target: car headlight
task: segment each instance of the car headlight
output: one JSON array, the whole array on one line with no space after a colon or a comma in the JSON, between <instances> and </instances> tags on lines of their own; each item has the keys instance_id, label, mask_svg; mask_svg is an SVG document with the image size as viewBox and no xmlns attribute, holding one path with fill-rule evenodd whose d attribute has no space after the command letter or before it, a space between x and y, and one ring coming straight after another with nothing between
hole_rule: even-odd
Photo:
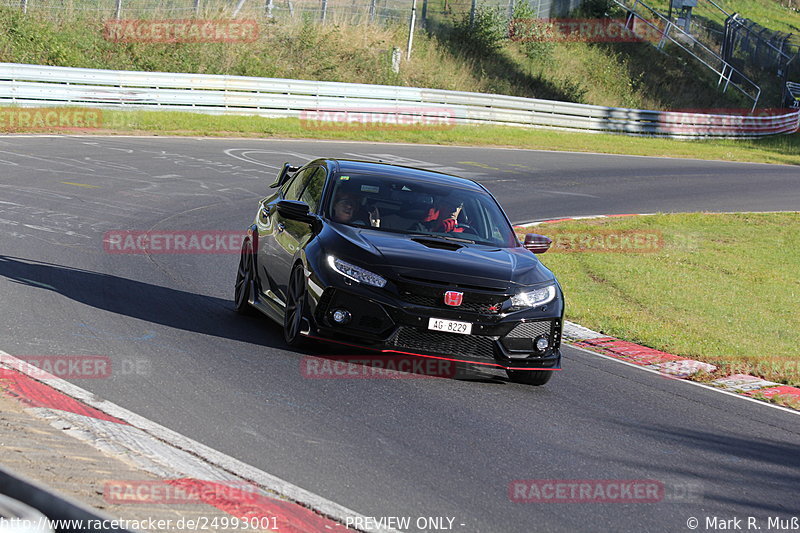
<instances>
[{"instance_id":1,"label":"car headlight","mask_svg":"<svg viewBox=\"0 0 800 533\"><path fill-rule=\"evenodd\" d=\"M344 276L357 282L381 288L386 285L387 280L380 276L367 270L356 266L330 255L328 257L328 263L332 269L338 272Z\"/></svg>"},{"instance_id":2,"label":"car headlight","mask_svg":"<svg viewBox=\"0 0 800 533\"><path fill-rule=\"evenodd\" d=\"M553 300L556 295L556 289L555 284L529 291L521 292L511 298L513 308L514 307L534 307L546 304Z\"/></svg>"}]
</instances>

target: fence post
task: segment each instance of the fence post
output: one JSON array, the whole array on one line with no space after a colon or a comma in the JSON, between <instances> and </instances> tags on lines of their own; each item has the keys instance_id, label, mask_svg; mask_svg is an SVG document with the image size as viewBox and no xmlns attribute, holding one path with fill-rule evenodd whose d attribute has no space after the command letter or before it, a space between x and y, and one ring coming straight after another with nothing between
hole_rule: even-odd
<instances>
[{"instance_id":1,"label":"fence post","mask_svg":"<svg viewBox=\"0 0 800 533\"><path fill-rule=\"evenodd\" d=\"M513 0L509 0L508 11L508 16L509 22L513 21L514 15L515 1ZM509 23L509 29L511 25Z\"/></svg>"},{"instance_id":2,"label":"fence post","mask_svg":"<svg viewBox=\"0 0 800 533\"><path fill-rule=\"evenodd\" d=\"M200 0L194 0L194 9L195 17L198 17L200 12Z\"/></svg>"},{"instance_id":3,"label":"fence post","mask_svg":"<svg viewBox=\"0 0 800 533\"><path fill-rule=\"evenodd\" d=\"M425 27L427 26L427 12L428 0L423 0L422 12L421 16L422 20L422 26Z\"/></svg>"},{"instance_id":4,"label":"fence post","mask_svg":"<svg viewBox=\"0 0 800 533\"><path fill-rule=\"evenodd\" d=\"M27 0L21 0L21 9L23 13L27 13Z\"/></svg>"},{"instance_id":5,"label":"fence post","mask_svg":"<svg viewBox=\"0 0 800 533\"><path fill-rule=\"evenodd\" d=\"M273 7L273 0L267 0L266 5L267 16L268 18L272 18L273 17L272 13Z\"/></svg>"},{"instance_id":6,"label":"fence post","mask_svg":"<svg viewBox=\"0 0 800 533\"><path fill-rule=\"evenodd\" d=\"M122 0L116 0L115 17L118 21L121 17L122 5Z\"/></svg>"},{"instance_id":7,"label":"fence post","mask_svg":"<svg viewBox=\"0 0 800 533\"><path fill-rule=\"evenodd\" d=\"M474 24L475 13L476 11L477 0L472 0L471 5L469 21L469 25L471 29L472 28Z\"/></svg>"},{"instance_id":8,"label":"fence post","mask_svg":"<svg viewBox=\"0 0 800 533\"><path fill-rule=\"evenodd\" d=\"M239 1L235 7L233 12L231 16L232 18L236 18L243 7L246 1L247 0L239 0Z\"/></svg>"},{"instance_id":9,"label":"fence post","mask_svg":"<svg viewBox=\"0 0 800 533\"><path fill-rule=\"evenodd\" d=\"M417 0L413 0L410 21L410 25L408 42L407 47L407 59L410 60L411 56L414 30L416 15L416 8Z\"/></svg>"},{"instance_id":10,"label":"fence post","mask_svg":"<svg viewBox=\"0 0 800 533\"><path fill-rule=\"evenodd\" d=\"M369 21L371 24L374 20L376 7L376 1L378 0L371 0L370 2L369 15Z\"/></svg>"},{"instance_id":11,"label":"fence post","mask_svg":"<svg viewBox=\"0 0 800 533\"><path fill-rule=\"evenodd\" d=\"M322 0L321 11L321 21L325 23L327 11L327 0Z\"/></svg>"}]
</instances>

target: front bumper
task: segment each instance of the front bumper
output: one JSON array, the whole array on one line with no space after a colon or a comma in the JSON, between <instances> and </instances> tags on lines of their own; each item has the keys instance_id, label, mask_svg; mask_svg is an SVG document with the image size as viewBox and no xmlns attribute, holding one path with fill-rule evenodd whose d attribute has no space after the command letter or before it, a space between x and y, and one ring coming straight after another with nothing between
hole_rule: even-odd
<instances>
[{"instance_id":1,"label":"front bumper","mask_svg":"<svg viewBox=\"0 0 800 533\"><path fill-rule=\"evenodd\" d=\"M559 370L561 366L561 340L563 305L560 298L544 307L514 312L487 314L471 310L417 305L401 299L392 299L386 292L354 283L345 283L341 286L325 288L314 301L308 336L318 339L390 353L397 353L513 370ZM472 334L466 335L428 330L429 318L463 321L473 323ZM346 309L351 315L350 321L345 325L336 324L331 318L335 309ZM542 352L534 349L534 340L541 336L548 338L548 348Z\"/></svg>"}]
</instances>

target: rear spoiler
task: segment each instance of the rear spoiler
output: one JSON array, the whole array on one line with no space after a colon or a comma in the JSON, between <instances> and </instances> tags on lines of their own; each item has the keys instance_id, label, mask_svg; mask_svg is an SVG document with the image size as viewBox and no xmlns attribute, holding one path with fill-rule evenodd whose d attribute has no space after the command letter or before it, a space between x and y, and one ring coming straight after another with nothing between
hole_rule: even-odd
<instances>
[{"instance_id":1,"label":"rear spoiler","mask_svg":"<svg viewBox=\"0 0 800 533\"><path fill-rule=\"evenodd\" d=\"M270 185L270 188L275 188L279 187L284 184L287 180L290 174L298 171L300 167L293 166L286 162L285 162L279 174L277 179L274 183Z\"/></svg>"}]
</instances>

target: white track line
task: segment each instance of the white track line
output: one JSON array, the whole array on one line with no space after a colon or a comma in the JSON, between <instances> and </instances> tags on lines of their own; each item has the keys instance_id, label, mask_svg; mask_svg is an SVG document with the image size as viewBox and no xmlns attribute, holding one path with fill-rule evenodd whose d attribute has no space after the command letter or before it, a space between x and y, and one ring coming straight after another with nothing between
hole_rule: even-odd
<instances>
[{"instance_id":1,"label":"white track line","mask_svg":"<svg viewBox=\"0 0 800 533\"><path fill-rule=\"evenodd\" d=\"M644 371L659 375L663 378L673 381L685 383L737 398L755 403L764 406L776 409L796 415L800 415L800 411L795 410L753 398L707 385L702 383L678 378L672 378L663 374L663 372L638 365L593 351L588 349L570 344L568 344L568 347L585 352L594 356L600 357Z\"/></svg>"},{"instance_id":2,"label":"white track line","mask_svg":"<svg viewBox=\"0 0 800 533\"><path fill-rule=\"evenodd\" d=\"M163 450L163 444L175 449L175 454L188 461L192 455L197 463L192 470L202 472L215 467L274 492L345 525L347 517L367 518L358 513L202 444L95 395L60 378L51 375L28 363L0 350L3 361L0 365L18 371L98 410L131 424L133 428L110 422L101 423L95 419L84 421L82 430L91 434L95 439L84 439L92 444L108 451L108 441L112 449L139 452L143 449ZM87 417L67 412L67 416L59 417L60 411L50 409L47 418L59 418L74 423ZM131 442L131 436L136 433L161 441L158 446L152 443L140 443L134 446ZM397 530L387 528L361 530L367 532L393 533ZM224 480L225 473L221 472L216 475ZM120 429L114 432L114 426Z\"/></svg>"}]
</instances>

